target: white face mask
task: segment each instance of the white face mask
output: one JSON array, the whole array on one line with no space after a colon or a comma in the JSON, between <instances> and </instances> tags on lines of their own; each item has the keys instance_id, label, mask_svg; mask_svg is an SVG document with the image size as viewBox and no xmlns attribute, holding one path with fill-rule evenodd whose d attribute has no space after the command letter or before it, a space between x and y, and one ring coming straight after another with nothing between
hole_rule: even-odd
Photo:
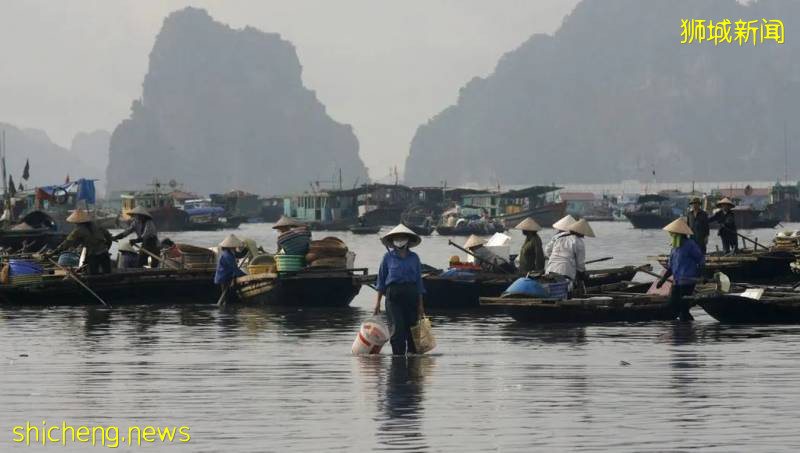
<instances>
[{"instance_id":1,"label":"white face mask","mask_svg":"<svg viewBox=\"0 0 800 453\"><path fill-rule=\"evenodd\" d=\"M408 244L409 240L406 238L397 238L399 239L394 239L392 242L395 248L403 248Z\"/></svg>"}]
</instances>

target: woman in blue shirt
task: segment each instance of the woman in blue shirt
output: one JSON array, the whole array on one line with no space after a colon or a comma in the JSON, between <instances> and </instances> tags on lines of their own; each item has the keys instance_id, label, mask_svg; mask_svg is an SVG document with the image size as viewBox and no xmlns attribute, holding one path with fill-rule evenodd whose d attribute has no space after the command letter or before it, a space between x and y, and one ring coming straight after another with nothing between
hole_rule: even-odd
<instances>
[{"instance_id":1,"label":"woman in blue shirt","mask_svg":"<svg viewBox=\"0 0 800 453\"><path fill-rule=\"evenodd\" d=\"M220 286L221 294L221 300L225 295L224 299L229 299L233 296L230 289L237 277L247 275L239 268L234 250L241 247L245 244L239 239L235 235L231 234L219 244L220 250L220 255L214 278L214 283Z\"/></svg>"},{"instance_id":2,"label":"woman in blue shirt","mask_svg":"<svg viewBox=\"0 0 800 453\"><path fill-rule=\"evenodd\" d=\"M690 305L682 299L686 296L690 296L694 292L695 286L701 275L702 268L704 264L704 255L700 247L693 239L688 237L694 234L685 219L680 217L662 229L670 233L672 240L672 248L666 271L657 284L659 289L671 275L674 282L670 294L670 303L676 317L682 321L692 321L693 317L690 313Z\"/></svg>"},{"instance_id":3,"label":"woman in blue shirt","mask_svg":"<svg viewBox=\"0 0 800 453\"><path fill-rule=\"evenodd\" d=\"M424 287L422 282L421 265L418 255L409 250L421 243L421 238L410 229L401 224L382 237L383 244L390 249L384 256L379 269L377 284L378 295L374 312L379 314L382 297L386 296L386 311L391 330L391 343L393 354L398 355L403 355L407 353L417 353L411 333L411 328L417 324L419 318L424 315L423 302Z\"/></svg>"}]
</instances>

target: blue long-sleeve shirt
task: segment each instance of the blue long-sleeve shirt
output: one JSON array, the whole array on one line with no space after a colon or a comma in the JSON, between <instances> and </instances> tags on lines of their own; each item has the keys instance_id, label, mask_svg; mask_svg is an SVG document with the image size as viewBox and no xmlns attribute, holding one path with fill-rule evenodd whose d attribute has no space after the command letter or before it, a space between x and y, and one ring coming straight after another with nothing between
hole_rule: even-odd
<instances>
[{"instance_id":1,"label":"blue long-sleeve shirt","mask_svg":"<svg viewBox=\"0 0 800 453\"><path fill-rule=\"evenodd\" d=\"M247 275L238 266L236 258L232 252L226 249L222 251L217 266L214 278L214 284L228 284L237 277Z\"/></svg>"},{"instance_id":2,"label":"blue long-sleeve shirt","mask_svg":"<svg viewBox=\"0 0 800 453\"><path fill-rule=\"evenodd\" d=\"M420 259L416 253L408 251L405 258L401 257L394 249L385 254L380 265L377 282L377 289L384 294L388 286L394 283L415 283L419 293L424 295L425 291L422 280Z\"/></svg>"},{"instance_id":3,"label":"blue long-sleeve shirt","mask_svg":"<svg viewBox=\"0 0 800 453\"><path fill-rule=\"evenodd\" d=\"M704 255L700 248L694 240L686 238L682 240L680 247L672 249L668 263L668 269L672 273L676 286L692 285L696 284L698 279L701 275L701 270L704 263Z\"/></svg>"}]
</instances>

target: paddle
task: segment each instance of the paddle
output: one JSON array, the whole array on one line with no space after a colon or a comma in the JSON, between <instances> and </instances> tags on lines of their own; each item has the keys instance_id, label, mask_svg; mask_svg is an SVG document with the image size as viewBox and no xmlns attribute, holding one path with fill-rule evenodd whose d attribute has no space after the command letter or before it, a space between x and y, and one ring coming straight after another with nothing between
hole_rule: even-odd
<instances>
[{"instance_id":1,"label":"paddle","mask_svg":"<svg viewBox=\"0 0 800 453\"><path fill-rule=\"evenodd\" d=\"M737 235L743 239L748 241L754 244L756 248L757 247L760 247L766 250L769 250L769 248L760 243L759 244L757 240L754 240L740 233L736 232Z\"/></svg>"},{"instance_id":2,"label":"paddle","mask_svg":"<svg viewBox=\"0 0 800 453\"><path fill-rule=\"evenodd\" d=\"M611 260L614 258L612 257L602 257L604 258L595 259L587 261L585 261L585 264L591 264L606 261Z\"/></svg>"},{"instance_id":3,"label":"paddle","mask_svg":"<svg viewBox=\"0 0 800 453\"><path fill-rule=\"evenodd\" d=\"M470 251L449 240L448 244L469 255L476 259L477 259L490 265L494 270L499 270L503 273L512 273L499 266L481 257L476 255Z\"/></svg>"},{"instance_id":4,"label":"paddle","mask_svg":"<svg viewBox=\"0 0 800 453\"><path fill-rule=\"evenodd\" d=\"M225 304L225 302L228 290L230 287L231 286L227 286L223 291L217 303L217 306L220 307Z\"/></svg>"},{"instance_id":5,"label":"paddle","mask_svg":"<svg viewBox=\"0 0 800 453\"><path fill-rule=\"evenodd\" d=\"M66 274L81 286L87 291L95 298L105 306L108 307L109 305L98 295L90 288L69 269L63 267L51 258L46 258L54 265L60 269L66 272Z\"/></svg>"}]
</instances>

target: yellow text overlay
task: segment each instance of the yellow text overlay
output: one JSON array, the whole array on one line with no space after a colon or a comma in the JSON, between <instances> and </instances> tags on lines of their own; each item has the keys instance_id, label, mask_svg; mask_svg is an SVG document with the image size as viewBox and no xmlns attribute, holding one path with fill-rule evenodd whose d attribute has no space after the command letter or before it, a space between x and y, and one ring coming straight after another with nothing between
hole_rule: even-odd
<instances>
[{"instance_id":1,"label":"yellow text overlay","mask_svg":"<svg viewBox=\"0 0 800 453\"><path fill-rule=\"evenodd\" d=\"M43 445L58 443L65 445L69 442L88 443L114 448L124 443L129 446L157 442L165 443L174 442L188 442L191 438L189 434L190 428L186 426L175 427L133 426L121 429L116 426L80 426L76 427L69 425L64 422L60 425L48 425L45 420L39 425L26 422L25 426L16 426L12 428L13 442L25 443L27 445Z\"/></svg>"}]
</instances>

